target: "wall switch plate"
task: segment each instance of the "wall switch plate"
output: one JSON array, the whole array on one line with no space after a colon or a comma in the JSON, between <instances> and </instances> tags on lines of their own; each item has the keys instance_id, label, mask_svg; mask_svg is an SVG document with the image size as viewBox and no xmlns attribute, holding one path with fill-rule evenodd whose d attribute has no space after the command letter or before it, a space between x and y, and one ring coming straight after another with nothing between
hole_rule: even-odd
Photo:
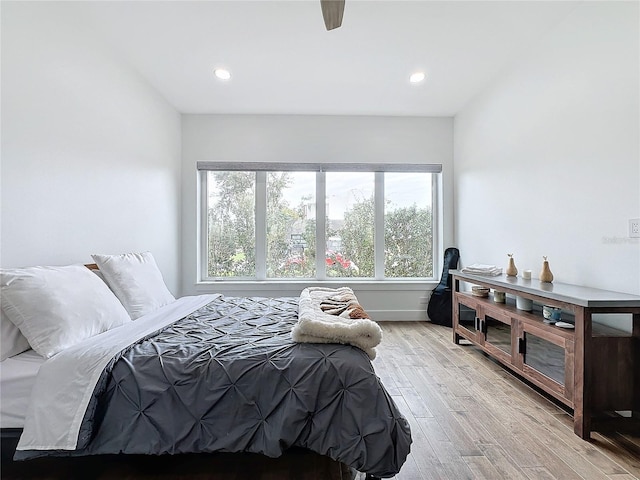
<instances>
[{"instance_id":1,"label":"wall switch plate","mask_svg":"<svg viewBox=\"0 0 640 480\"><path fill-rule=\"evenodd\" d=\"M629 237L632 238L640 238L640 219L630 219L629 222Z\"/></svg>"}]
</instances>

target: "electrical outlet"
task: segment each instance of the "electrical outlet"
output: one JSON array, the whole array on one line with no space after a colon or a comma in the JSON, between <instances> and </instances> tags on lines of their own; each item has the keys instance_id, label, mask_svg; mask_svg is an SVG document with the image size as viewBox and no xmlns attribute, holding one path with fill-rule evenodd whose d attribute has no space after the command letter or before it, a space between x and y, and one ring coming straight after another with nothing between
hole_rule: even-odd
<instances>
[{"instance_id":1,"label":"electrical outlet","mask_svg":"<svg viewBox=\"0 0 640 480\"><path fill-rule=\"evenodd\" d=\"M629 222L629 237L632 238L640 238L640 219L630 219Z\"/></svg>"}]
</instances>

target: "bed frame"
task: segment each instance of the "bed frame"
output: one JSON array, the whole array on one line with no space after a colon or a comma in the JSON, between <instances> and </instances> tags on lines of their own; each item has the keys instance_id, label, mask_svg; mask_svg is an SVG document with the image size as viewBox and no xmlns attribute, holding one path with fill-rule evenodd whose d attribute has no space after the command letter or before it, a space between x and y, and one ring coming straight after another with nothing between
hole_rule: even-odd
<instances>
[{"instance_id":1,"label":"bed frame","mask_svg":"<svg viewBox=\"0 0 640 480\"><path fill-rule=\"evenodd\" d=\"M3 464L8 461L12 461L13 455L16 449L20 436L23 430L19 428L2 428L0 431L0 439L1 461Z\"/></svg>"}]
</instances>

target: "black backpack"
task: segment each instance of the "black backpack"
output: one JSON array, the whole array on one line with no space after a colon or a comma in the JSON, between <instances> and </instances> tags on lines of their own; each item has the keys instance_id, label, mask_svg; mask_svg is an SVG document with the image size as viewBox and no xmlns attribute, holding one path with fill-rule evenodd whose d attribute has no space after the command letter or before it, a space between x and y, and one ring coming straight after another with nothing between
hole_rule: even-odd
<instances>
[{"instance_id":1,"label":"black backpack","mask_svg":"<svg viewBox=\"0 0 640 480\"><path fill-rule=\"evenodd\" d=\"M432 292L427 308L427 314L432 323L452 327L452 292L451 279L449 273L449 269L457 269L459 257L459 250L454 247L450 247L445 250L442 276L440 282Z\"/></svg>"}]
</instances>

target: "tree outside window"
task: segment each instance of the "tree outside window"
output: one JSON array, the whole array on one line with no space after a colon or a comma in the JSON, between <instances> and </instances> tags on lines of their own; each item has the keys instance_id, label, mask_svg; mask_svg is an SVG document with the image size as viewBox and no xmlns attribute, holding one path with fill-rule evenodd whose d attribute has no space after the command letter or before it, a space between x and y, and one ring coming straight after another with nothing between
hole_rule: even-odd
<instances>
[{"instance_id":1,"label":"tree outside window","mask_svg":"<svg viewBox=\"0 0 640 480\"><path fill-rule=\"evenodd\" d=\"M208 171L206 179L207 278L256 279L258 271L264 271L264 279L322 279L349 278L418 279L433 278L433 173L419 172L385 172L381 189L373 172L328 172L324 174L306 171L263 172L267 195L260 197L256 186L259 173L255 171ZM316 184L323 174L325 217L323 232L317 232ZM376 219L376 195L383 195L384 213L383 218ZM321 261L317 262L316 240L320 234L325 246ZM376 235L384 235L383 250L376 252ZM384 272L376 272L377 255L383 258ZM255 229L261 214L264 219L264 233ZM260 259L256 254L261 241L264 246L264 258Z\"/></svg>"}]
</instances>

